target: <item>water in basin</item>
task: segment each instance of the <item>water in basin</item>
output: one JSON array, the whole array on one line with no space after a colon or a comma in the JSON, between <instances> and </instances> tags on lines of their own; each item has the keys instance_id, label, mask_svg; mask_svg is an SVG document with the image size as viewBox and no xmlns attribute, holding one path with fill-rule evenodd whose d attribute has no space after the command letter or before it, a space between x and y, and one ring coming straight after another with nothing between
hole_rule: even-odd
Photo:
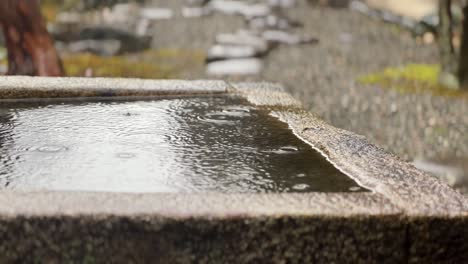
<instances>
[{"instance_id":1,"label":"water in basin","mask_svg":"<svg viewBox=\"0 0 468 264\"><path fill-rule=\"evenodd\" d=\"M195 98L168 98L149 101L33 103L0 103L0 189L35 190L113 191L118 192L279 192L332 192L365 191L352 180L337 170L307 144L296 137L286 124L269 115L267 110L257 109L242 99L229 97L199 97Z\"/></svg>"}]
</instances>

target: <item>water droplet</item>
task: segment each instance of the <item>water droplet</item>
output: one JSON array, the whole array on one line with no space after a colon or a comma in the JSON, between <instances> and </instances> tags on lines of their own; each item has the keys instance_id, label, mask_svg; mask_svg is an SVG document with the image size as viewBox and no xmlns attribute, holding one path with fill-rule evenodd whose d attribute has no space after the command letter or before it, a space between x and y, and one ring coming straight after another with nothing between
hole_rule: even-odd
<instances>
[{"instance_id":1,"label":"water droplet","mask_svg":"<svg viewBox=\"0 0 468 264\"><path fill-rule=\"evenodd\" d=\"M283 147L278 148L280 149L273 150L270 152L277 154L290 154L297 153L299 150L299 148L294 146L285 146Z\"/></svg>"},{"instance_id":2,"label":"water droplet","mask_svg":"<svg viewBox=\"0 0 468 264\"><path fill-rule=\"evenodd\" d=\"M284 151L295 152L299 151L299 148L298 148L294 146L287 146L279 148Z\"/></svg>"},{"instance_id":3,"label":"water droplet","mask_svg":"<svg viewBox=\"0 0 468 264\"><path fill-rule=\"evenodd\" d=\"M296 190L301 191L308 189L310 186L307 184L297 184L293 186L292 189Z\"/></svg>"},{"instance_id":4,"label":"water droplet","mask_svg":"<svg viewBox=\"0 0 468 264\"><path fill-rule=\"evenodd\" d=\"M304 173L299 173L301 174L297 174L296 177L301 178L308 176Z\"/></svg>"},{"instance_id":5,"label":"water droplet","mask_svg":"<svg viewBox=\"0 0 468 264\"><path fill-rule=\"evenodd\" d=\"M245 108L238 106L240 107L227 107L222 110L222 113L228 116L232 117L236 118L235 117L239 118L246 117L250 116L250 110L251 109L243 107Z\"/></svg>"},{"instance_id":6,"label":"water droplet","mask_svg":"<svg viewBox=\"0 0 468 264\"><path fill-rule=\"evenodd\" d=\"M134 116L136 116L141 115L139 113L127 111L128 112L123 112L123 116L129 117Z\"/></svg>"},{"instance_id":7,"label":"water droplet","mask_svg":"<svg viewBox=\"0 0 468 264\"><path fill-rule=\"evenodd\" d=\"M226 114L222 112L211 112L206 114L204 115L206 116L198 116L198 118L199 120L215 124L222 125L233 125L237 124L238 120L237 120L231 116Z\"/></svg>"},{"instance_id":8,"label":"water droplet","mask_svg":"<svg viewBox=\"0 0 468 264\"><path fill-rule=\"evenodd\" d=\"M355 186L356 187L351 187L350 186L349 191L353 192L357 192L361 190L361 187Z\"/></svg>"},{"instance_id":9,"label":"water droplet","mask_svg":"<svg viewBox=\"0 0 468 264\"><path fill-rule=\"evenodd\" d=\"M66 151L67 149L67 148L63 146L49 145L45 145L47 146L42 146L38 148L37 147L37 151L45 153L54 153L62 151Z\"/></svg>"}]
</instances>

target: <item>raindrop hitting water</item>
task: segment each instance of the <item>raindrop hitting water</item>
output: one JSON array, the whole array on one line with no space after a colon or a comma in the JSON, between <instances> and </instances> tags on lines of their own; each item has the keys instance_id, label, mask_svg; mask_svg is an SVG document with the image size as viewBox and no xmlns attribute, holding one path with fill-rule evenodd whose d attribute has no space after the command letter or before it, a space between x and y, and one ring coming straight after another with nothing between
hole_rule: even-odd
<instances>
[{"instance_id":1,"label":"raindrop hitting water","mask_svg":"<svg viewBox=\"0 0 468 264\"><path fill-rule=\"evenodd\" d=\"M147 101L113 102L39 103L0 103L0 186L9 189L29 189L141 192L203 192L207 191L228 192L329 192L364 191L352 180L337 170L308 145L293 135L286 124L269 115L268 111L258 109L241 99L226 97L202 97L198 98L178 98Z\"/></svg>"}]
</instances>

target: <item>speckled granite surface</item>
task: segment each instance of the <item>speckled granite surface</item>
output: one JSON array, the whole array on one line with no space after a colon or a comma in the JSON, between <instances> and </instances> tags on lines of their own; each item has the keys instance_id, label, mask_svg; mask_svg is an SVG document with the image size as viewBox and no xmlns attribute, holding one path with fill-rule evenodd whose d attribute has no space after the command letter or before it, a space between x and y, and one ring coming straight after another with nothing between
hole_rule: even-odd
<instances>
[{"instance_id":1,"label":"speckled granite surface","mask_svg":"<svg viewBox=\"0 0 468 264\"><path fill-rule=\"evenodd\" d=\"M468 224L468 202L462 195L367 141L364 137L331 126L301 108L299 103L288 94L281 92L281 86L264 83L238 84L219 81L152 81L100 79L87 80L70 78L61 79L10 77L0 77L0 95L6 91L9 99L18 98L25 100L30 90L32 95L44 95L52 89L55 97L102 95L102 89L113 92L108 96L142 96L141 92L149 96L180 94L190 95L220 93L245 97L254 104L271 109L301 137L323 153L333 164L373 192L354 194L257 194L243 195L203 194L193 195L84 193L60 192L0 192L0 261L7 263L16 261L57 263L68 262L166 262L175 263L264 262L293 263L316 262L362 263L441 262L467 262L468 258L466 247Z\"/></svg>"}]
</instances>

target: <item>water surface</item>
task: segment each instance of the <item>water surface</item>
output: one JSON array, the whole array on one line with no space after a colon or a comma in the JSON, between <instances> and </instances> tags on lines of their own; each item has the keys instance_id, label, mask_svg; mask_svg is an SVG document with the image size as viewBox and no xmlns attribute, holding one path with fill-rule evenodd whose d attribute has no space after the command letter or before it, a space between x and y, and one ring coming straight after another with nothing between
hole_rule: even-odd
<instances>
[{"instance_id":1,"label":"water surface","mask_svg":"<svg viewBox=\"0 0 468 264\"><path fill-rule=\"evenodd\" d=\"M40 189L54 190L109 191L136 192L206 192L211 191L231 193L236 192L334 192L363 191L356 183L333 167L323 157L293 134L284 123L269 115L268 111L257 109L241 99L228 97L201 97L197 98L173 98L148 101L104 102L24 103L0 103L0 188L7 189L36 190Z\"/></svg>"}]
</instances>

